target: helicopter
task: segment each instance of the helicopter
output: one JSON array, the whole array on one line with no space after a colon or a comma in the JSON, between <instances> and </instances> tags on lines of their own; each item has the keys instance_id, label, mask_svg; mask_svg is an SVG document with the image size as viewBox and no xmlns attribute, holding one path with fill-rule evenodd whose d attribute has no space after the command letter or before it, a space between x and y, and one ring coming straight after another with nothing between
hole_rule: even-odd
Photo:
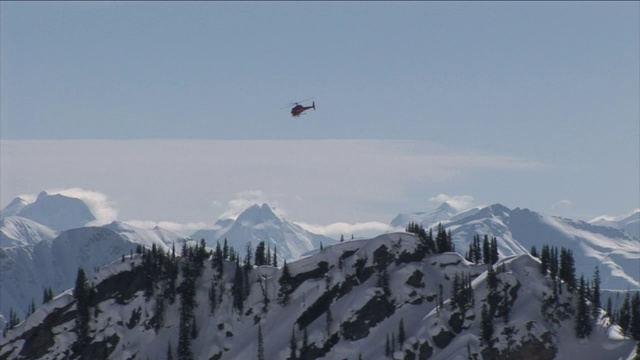
<instances>
[{"instance_id":1,"label":"helicopter","mask_svg":"<svg viewBox=\"0 0 640 360\"><path fill-rule=\"evenodd\" d=\"M298 117L305 111L309 109L316 109L315 106L315 102L313 101L311 106L304 106L299 103L293 103L296 105L291 109L291 113L293 117Z\"/></svg>"}]
</instances>

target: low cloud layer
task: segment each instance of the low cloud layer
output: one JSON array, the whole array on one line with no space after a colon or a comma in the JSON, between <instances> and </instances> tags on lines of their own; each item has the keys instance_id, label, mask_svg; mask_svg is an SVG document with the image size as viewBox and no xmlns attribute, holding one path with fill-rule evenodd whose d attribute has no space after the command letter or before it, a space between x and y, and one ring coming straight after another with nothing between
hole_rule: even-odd
<instances>
[{"instance_id":1,"label":"low cloud layer","mask_svg":"<svg viewBox=\"0 0 640 360\"><path fill-rule=\"evenodd\" d=\"M355 232L364 224L376 228L371 222L386 223L398 213L424 209L429 205L419 201L427 196L445 191L449 193L466 193L464 189L476 175L485 173L530 174L546 168L545 164L532 160L465 149L454 149L428 142L393 140L275 140L271 141L139 140L122 141L102 140L48 141L28 140L20 141L2 140L1 144L0 200L3 207L19 194L37 193L43 189L71 189L91 202L101 222L115 219L125 221L133 219L180 224L213 224L221 217L233 218L250 204L266 202L291 221L309 224L323 224L325 234ZM475 202L471 196L446 198L455 207L464 207ZM432 201L442 200L446 196L438 195Z\"/></svg>"}]
</instances>

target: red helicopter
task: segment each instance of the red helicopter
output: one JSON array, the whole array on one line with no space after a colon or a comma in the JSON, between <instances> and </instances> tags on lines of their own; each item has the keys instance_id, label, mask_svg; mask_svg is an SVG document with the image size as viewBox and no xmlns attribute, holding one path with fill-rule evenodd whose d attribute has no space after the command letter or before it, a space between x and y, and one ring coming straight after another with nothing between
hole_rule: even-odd
<instances>
[{"instance_id":1,"label":"red helicopter","mask_svg":"<svg viewBox=\"0 0 640 360\"><path fill-rule=\"evenodd\" d=\"M311 106L304 106L298 103L293 103L296 105L291 109L291 113L293 117L297 117L299 116L305 111L309 109L314 109L315 111L315 102L313 101Z\"/></svg>"}]
</instances>

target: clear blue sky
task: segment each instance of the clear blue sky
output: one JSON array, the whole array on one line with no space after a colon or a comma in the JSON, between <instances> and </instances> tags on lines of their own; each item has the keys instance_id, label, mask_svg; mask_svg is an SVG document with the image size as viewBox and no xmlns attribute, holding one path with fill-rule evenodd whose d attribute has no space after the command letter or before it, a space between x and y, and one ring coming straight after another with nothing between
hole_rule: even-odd
<instances>
[{"instance_id":1,"label":"clear blue sky","mask_svg":"<svg viewBox=\"0 0 640 360\"><path fill-rule=\"evenodd\" d=\"M412 140L442 146L456 152L514 158L544 164L535 171L521 172L476 171L455 182L431 183L404 189L426 204L426 199L437 194L471 195L483 202L497 202L551 212L551 206L563 200L576 206L567 215L621 214L640 207L640 4L636 2L134 2L4 2L0 3L1 88L0 133L1 140L126 140L151 139L248 140L364 139L369 140ZM318 110L297 119L291 118L286 104L314 96ZM409 203L407 208L387 209L388 213L426 210ZM3 186L2 205L17 191Z\"/></svg>"}]
</instances>

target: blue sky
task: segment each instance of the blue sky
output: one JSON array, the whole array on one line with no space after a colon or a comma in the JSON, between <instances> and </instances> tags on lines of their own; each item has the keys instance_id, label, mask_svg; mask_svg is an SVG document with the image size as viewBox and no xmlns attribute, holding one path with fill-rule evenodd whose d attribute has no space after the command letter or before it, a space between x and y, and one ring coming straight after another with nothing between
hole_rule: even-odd
<instances>
[{"instance_id":1,"label":"blue sky","mask_svg":"<svg viewBox=\"0 0 640 360\"><path fill-rule=\"evenodd\" d=\"M197 178L212 178L223 174L236 180L211 193L215 183L193 183L181 196L208 204L193 210L193 221L208 221L243 194L259 194L271 203L278 200L297 221L325 223L339 221L389 221L392 213L426 210L434 205L427 200L441 194L472 197L479 204L497 203L583 219L602 214L622 215L640 207L640 3L634 2L70 2L1 2L0 25L0 135L3 161L1 201L4 207L15 195L53 188L80 187L118 199L120 216L161 221L181 217L169 208L163 215L143 208L134 193L150 184L137 184L134 176L108 188L59 158L40 165L67 169L68 175L46 176L55 170L39 169L39 181L24 181L26 168L5 164L32 163L43 154L12 151L37 142L49 153L64 152L68 144L83 144L76 151L102 159L85 140L109 142L111 154L122 144L144 146L149 159L137 159L141 173L152 171L143 165L167 157L164 139L184 144L208 142L216 150L222 142L230 148L209 156L230 158L224 168L180 167ZM342 171L365 174L378 186L398 187L385 198L364 193L346 200L324 201L320 210L307 210L323 198L314 185L291 193L284 177L275 187L264 185L284 170L276 164L251 183L243 179L255 177L250 167L239 166L262 158L268 163L293 166L309 160L319 172ZM375 182L376 172L358 166L380 167L377 173L408 170L397 163L416 160L416 166L431 167L437 153L451 160L454 171L436 181L417 171L411 181ZM288 103L314 96L318 109L296 119L289 116ZM380 163L362 161L362 141L368 141ZM262 140L276 140L288 145L286 155L273 152ZM341 154L320 150L327 140L340 140ZM133 160L128 155L110 161L113 173ZM351 160L352 171L331 163L338 155ZM493 165L470 166L465 160L493 159ZM185 157L202 157L201 164L211 160L202 154L183 153ZM384 152L386 145L404 149L391 155ZM313 179L296 177L296 181L311 184ZM293 205L300 198L310 199L303 205ZM180 210L190 214L188 201ZM258 141L246 147L244 140ZM204 211L206 219L196 219Z\"/></svg>"}]
</instances>

